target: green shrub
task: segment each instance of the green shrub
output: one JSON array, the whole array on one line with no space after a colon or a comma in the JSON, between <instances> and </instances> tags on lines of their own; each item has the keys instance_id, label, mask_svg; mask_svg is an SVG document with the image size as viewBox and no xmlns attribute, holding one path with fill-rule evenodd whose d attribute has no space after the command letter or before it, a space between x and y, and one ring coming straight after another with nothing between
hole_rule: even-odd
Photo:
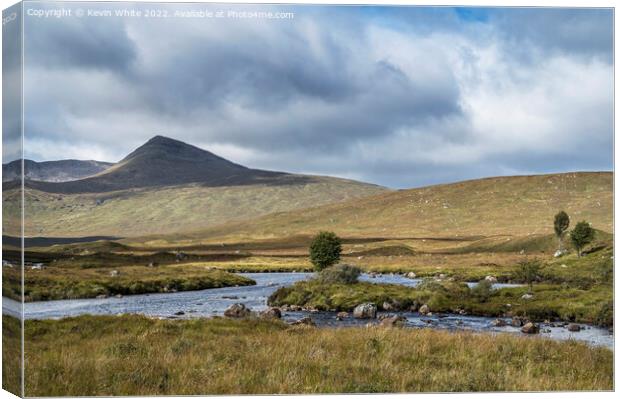
<instances>
[{"instance_id":1,"label":"green shrub","mask_svg":"<svg viewBox=\"0 0 620 399\"><path fill-rule=\"evenodd\" d=\"M321 282L329 284L339 283L344 284L353 284L358 282L358 279L362 271L357 267L344 264L334 265L323 270L319 273L318 278Z\"/></svg>"},{"instance_id":2,"label":"green shrub","mask_svg":"<svg viewBox=\"0 0 620 399\"><path fill-rule=\"evenodd\" d=\"M493 292L492 285L493 285L490 281L486 280L482 280L471 289L470 292L471 297L478 302L481 303L487 302L491 296Z\"/></svg>"},{"instance_id":3,"label":"green shrub","mask_svg":"<svg viewBox=\"0 0 620 399\"><path fill-rule=\"evenodd\" d=\"M613 326L613 320L614 314L613 301L608 301L602 305L596 317L595 324L601 326L608 327Z\"/></svg>"}]
</instances>

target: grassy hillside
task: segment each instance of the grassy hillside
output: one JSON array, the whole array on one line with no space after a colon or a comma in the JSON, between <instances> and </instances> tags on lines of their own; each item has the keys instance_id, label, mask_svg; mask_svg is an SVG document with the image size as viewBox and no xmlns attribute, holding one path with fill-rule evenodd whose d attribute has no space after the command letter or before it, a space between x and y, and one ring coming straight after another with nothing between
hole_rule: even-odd
<instances>
[{"instance_id":1,"label":"grassy hillside","mask_svg":"<svg viewBox=\"0 0 620 399\"><path fill-rule=\"evenodd\" d=\"M583 173L490 178L386 193L336 204L265 216L249 223L224 225L196 233L193 237L204 239L248 239L282 237L294 234L312 234L321 229L327 229L346 237L403 237L463 239L473 236L515 235L520 236L553 233L553 217L562 208L570 215L573 227L577 221L586 220L599 230L611 232L613 223L613 174L609 172Z\"/></svg>"},{"instance_id":2,"label":"grassy hillside","mask_svg":"<svg viewBox=\"0 0 620 399\"><path fill-rule=\"evenodd\" d=\"M340 179L324 177L313 177L311 181L303 184L279 185L260 184L225 187L207 187L197 184L159 188L128 190L107 193L59 194L27 189L25 194L26 236L73 237L98 235L128 236L196 230L229 222L249 219L275 212L298 209L371 195L386 191L382 187ZM16 225L15 215L19 215L19 190L10 190L3 193L3 207L4 227Z\"/></svg>"}]
</instances>

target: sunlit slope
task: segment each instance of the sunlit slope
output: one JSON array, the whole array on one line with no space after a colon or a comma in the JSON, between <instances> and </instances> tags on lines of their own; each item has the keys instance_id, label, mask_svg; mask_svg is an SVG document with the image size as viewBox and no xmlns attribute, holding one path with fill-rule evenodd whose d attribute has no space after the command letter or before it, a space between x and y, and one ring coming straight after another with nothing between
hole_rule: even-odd
<instances>
[{"instance_id":1,"label":"sunlit slope","mask_svg":"<svg viewBox=\"0 0 620 399\"><path fill-rule=\"evenodd\" d=\"M244 224L231 224L214 228L191 235L195 239L244 238L263 238L312 233L322 229L332 230L344 236L389 237L443 237L509 235L547 234L553 231L553 216L560 210L564 210L570 215L573 226L576 221L586 220L598 229L608 232L612 232L613 216L613 175L609 172L583 172L545 175L489 178L386 193L336 204L297 211L269 215Z\"/></svg>"},{"instance_id":2,"label":"sunlit slope","mask_svg":"<svg viewBox=\"0 0 620 399\"><path fill-rule=\"evenodd\" d=\"M307 183L277 185L263 184L222 187L206 187L196 184L169 187L121 191L106 193L60 194L27 189L25 195L25 230L27 236L70 237L91 236L117 236L122 237L191 231L234 221L246 220L275 212L298 209L371 195L386 191L381 187L347 180L324 177L314 177ZM10 190L3 193L3 215L7 224L18 215L19 190Z\"/></svg>"}]
</instances>

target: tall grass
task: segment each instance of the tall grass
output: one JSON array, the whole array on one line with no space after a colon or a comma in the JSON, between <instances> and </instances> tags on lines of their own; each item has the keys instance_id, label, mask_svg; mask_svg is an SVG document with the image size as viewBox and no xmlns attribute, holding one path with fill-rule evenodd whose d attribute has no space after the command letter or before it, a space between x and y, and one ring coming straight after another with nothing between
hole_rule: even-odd
<instances>
[{"instance_id":1,"label":"tall grass","mask_svg":"<svg viewBox=\"0 0 620 399\"><path fill-rule=\"evenodd\" d=\"M63 396L191 394L269 394L363 392L545 391L550 390L611 390L613 386L613 353L607 349L590 347L576 342L561 342L508 335L482 335L464 332L456 333L427 330L369 328L325 329L289 327L277 321L209 319L187 320L154 320L139 316L84 316L70 319L26 322L26 394L30 396ZM17 321L4 317L4 323Z\"/></svg>"}]
</instances>

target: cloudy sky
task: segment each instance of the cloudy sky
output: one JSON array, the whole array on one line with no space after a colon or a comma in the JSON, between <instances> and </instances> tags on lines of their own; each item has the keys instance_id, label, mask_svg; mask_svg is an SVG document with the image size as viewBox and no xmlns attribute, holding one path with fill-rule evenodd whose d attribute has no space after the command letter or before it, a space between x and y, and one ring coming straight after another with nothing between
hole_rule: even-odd
<instances>
[{"instance_id":1,"label":"cloudy sky","mask_svg":"<svg viewBox=\"0 0 620 399\"><path fill-rule=\"evenodd\" d=\"M154 135L165 135L191 143L246 166L303 173L335 175L400 188L489 176L587 170L613 169L613 60L612 11L603 9L519 9L330 7L318 6L214 6L173 4L156 6L168 12L169 18L82 17L48 18L26 16L26 63L24 67L26 158L43 161L67 158L117 161ZM207 10L294 12L294 19L178 18L173 12ZM67 9L119 9L121 5L64 5ZM146 10L154 7L135 3L127 8Z\"/></svg>"}]
</instances>

